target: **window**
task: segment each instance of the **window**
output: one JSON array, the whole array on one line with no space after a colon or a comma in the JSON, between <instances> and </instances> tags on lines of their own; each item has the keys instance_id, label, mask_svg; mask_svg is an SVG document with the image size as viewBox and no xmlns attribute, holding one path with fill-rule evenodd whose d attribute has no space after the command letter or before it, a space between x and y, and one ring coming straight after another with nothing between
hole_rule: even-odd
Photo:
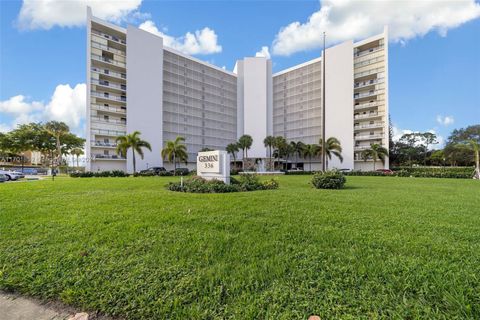
<instances>
[{"instance_id":1,"label":"window","mask_svg":"<svg viewBox=\"0 0 480 320\"><path fill-rule=\"evenodd\" d=\"M109 151L108 150L104 150L104 155L108 156L109 155Z\"/></svg>"},{"instance_id":2,"label":"window","mask_svg":"<svg viewBox=\"0 0 480 320\"><path fill-rule=\"evenodd\" d=\"M108 115L104 115L104 120L108 121L109 120L109 116Z\"/></svg>"}]
</instances>

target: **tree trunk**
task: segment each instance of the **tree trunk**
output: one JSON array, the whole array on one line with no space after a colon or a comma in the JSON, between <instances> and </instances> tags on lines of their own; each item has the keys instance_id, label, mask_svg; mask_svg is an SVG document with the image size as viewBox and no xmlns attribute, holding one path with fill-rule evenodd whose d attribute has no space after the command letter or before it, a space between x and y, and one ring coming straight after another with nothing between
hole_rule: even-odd
<instances>
[{"instance_id":1,"label":"tree trunk","mask_svg":"<svg viewBox=\"0 0 480 320\"><path fill-rule=\"evenodd\" d=\"M176 154L174 151L173 156L174 170L174 176L176 176Z\"/></svg>"},{"instance_id":2,"label":"tree trunk","mask_svg":"<svg viewBox=\"0 0 480 320\"><path fill-rule=\"evenodd\" d=\"M136 172L136 162L135 155L135 151L132 147L133 162L133 168L135 174Z\"/></svg>"},{"instance_id":3,"label":"tree trunk","mask_svg":"<svg viewBox=\"0 0 480 320\"><path fill-rule=\"evenodd\" d=\"M374 156L373 161L373 171L375 171L376 167L375 166L376 162L376 158Z\"/></svg>"},{"instance_id":4,"label":"tree trunk","mask_svg":"<svg viewBox=\"0 0 480 320\"><path fill-rule=\"evenodd\" d=\"M480 155L478 149L475 153L475 170L474 179L480 179Z\"/></svg>"}]
</instances>

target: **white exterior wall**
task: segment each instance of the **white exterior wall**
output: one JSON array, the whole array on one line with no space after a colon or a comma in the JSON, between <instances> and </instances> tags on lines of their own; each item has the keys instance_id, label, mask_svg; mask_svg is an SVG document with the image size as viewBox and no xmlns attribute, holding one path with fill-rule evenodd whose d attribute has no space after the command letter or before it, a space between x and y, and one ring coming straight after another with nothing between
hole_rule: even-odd
<instances>
[{"instance_id":1,"label":"white exterior wall","mask_svg":"<svg viewBox=\"0 0 480 320\"><path fill-rule=\"evenodd\" d=\"M255 57L253 58L245 58L243 61L243 68L238 68L239 75L239 79L243 79L243 112L244 119L243 124L244 129L242 134L247 134L253 137L253 143L251 148L248 152L248 158L263 158L267 157L266 149L263 143L265 137L273 134L271 122L273 117L272 110L272 85L271 60L261 57ZM237 93L242 95L242 92Z\"/></svg>"},{"instance_id":2,"label":"white exterior wall","mask_svg":"<svg viewBox=\"0 0 480 320\"><path fill-rule=\"evenodd\" d=\"M163 161L161 155L163 136L163 58L163 39L150 33L131 26L127 27L127 64L128 68L127 77L128 92L127 97L127 133L131 133L137 130L141 132L141 138L151 143L152 151L144 149L144 160L137 155L136 158L136 167L137 171L145 169L149 166L163 166ZM127 154L127 172L133 172L133 159L131 149Z\"/></svg>"},{"instance_id":3,"label":"white exterior wall","mask_svg":"<svg viewBox=\"0 0 480 320\"><path fill-rule=\"evenodd\" d=\"M326 88L325 103L326 122L325 126L326 138L335 137L340 141L342 148L343 163L335 155L328 162L328 168L345 168L354 169L353 134L352 116L353 112L353 41L347 41L339 45L333 47L326 50L326 55L325 59L326 63L325 73L326 79L325 84Z\"/></svg>"}]
</instances>

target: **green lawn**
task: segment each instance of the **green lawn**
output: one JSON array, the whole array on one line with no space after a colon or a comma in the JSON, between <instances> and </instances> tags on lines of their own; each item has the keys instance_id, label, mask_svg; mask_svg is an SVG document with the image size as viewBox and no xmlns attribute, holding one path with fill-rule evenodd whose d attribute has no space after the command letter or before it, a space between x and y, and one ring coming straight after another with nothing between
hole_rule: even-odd
<instances>
[{"instance_id":1,"label":"green lawn","mask_svg":"<svg viewBox=\"0 0 480 320\"><path fill-rule=\"evenodd\" d=\"M311 314L318 314L323 319L395 318L414 319L480 319L480 182L471 180L371 177L348 177L346 190L316 190L311 188L308 176L285 176L280 178L279 190L225 194L185 194L166 191L163 185L176 178L115 178L63 179L0 185L0 289L64 302L82 309L133 319L305 319Z\"/></svg>"}]
</instances>

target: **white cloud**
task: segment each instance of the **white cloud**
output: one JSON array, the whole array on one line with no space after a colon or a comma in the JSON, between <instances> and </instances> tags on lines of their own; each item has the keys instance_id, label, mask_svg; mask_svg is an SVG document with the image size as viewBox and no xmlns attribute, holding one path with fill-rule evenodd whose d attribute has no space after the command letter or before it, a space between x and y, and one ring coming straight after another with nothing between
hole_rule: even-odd
<instances>
[{"instance_id":1,"label":"white cloud","mask_svg":"<svg viewBox=\"0 0 480 320\"><path fill-rule=\"evenodd\" d=\"M86 84L77 84L74 88L67 84L61 84L56 87L52 96L47 104L37 101L29 101L24 95L18 95L4 101L0 101L0 113L9 114L14 116L10 123L0 123L0 131L8 131L14 128L19 124L34 122L55 120L65 122L73 132L81 133L83 128L82 121L85 117L86 105Z\"/></svg>"},{"instance_id":2,"label":"white cloud","mask_svg":"<svg viewBox=\"0 0 480 320\"><path fill-rule=\"evenodd\" d=\"M90 6L95 16L102 19L117 22L127 19L130 14L134 15L133 18L138 17L139 14L137 10L141 4L142 0L23 0L22 6L18 18L18 24L21 29L49 29L54 26L67 27L75 27L84 25L86 21L86 7Z\"/></svg>"},{"instance_id":3,"label":"white cloud","mask_svg":"<svg viewBox=\"0 0 480 320\"><path fill-rule=\"evenodd\" d=\"M270 55L269 48L268 46L262 46L261 50L257 52L256 51L255 57L264 57L268 59L270 59Z\"/></svg>"},{"instance_id":4,"label":"white cloud","mask_svg":"<svg viewBox=\"0 0 480 320\"><path fill-rule=\"evenodd\" d=\"M208 54L217 53L222 51L222 46L217 43L218 40L215 31L207 27L206 27L201 30L196 30L194 33L188 32L183 36L179 37L173 37L166 34L162 31L160 31L153 21L148 20L140 24L139 28L154 34L163 38L164 44L165 46L170 47L186 54Z\"/></svg>"},{"instance_id":5,"label":"white cloud","mask_svg":"<svg viewBox=\"0 0 480 320\"><path fill-rule=\"evenodd\" d=\"M466 22L480 17L480 4L472 0L453 0L439 1L435 0L377 1L332 0L321 0L321 8L310 16L306 22L293 22L279 30L273 43L273 53L279 55L289 55L296 52L321 48L324 30L327 35L327 40L329 44L352 39L361 39L382 32L384 26L388 24L390 40L396 42L404 42L415 37L424 35L431 31L436 31L444 37L449 29L457 27Z\"/></svg>"},{"instance_id":6,"label":"white cloud","mask_svg":"<svg viewBox=\"0 0 480 320\"><path fill-rule=\"evenodd\" d=\"M439 123L441 125L448 126L454 123L454 119L453 116L447 116L437 115L436 118L437 123Z\"/></svg>"}]
</instances>

